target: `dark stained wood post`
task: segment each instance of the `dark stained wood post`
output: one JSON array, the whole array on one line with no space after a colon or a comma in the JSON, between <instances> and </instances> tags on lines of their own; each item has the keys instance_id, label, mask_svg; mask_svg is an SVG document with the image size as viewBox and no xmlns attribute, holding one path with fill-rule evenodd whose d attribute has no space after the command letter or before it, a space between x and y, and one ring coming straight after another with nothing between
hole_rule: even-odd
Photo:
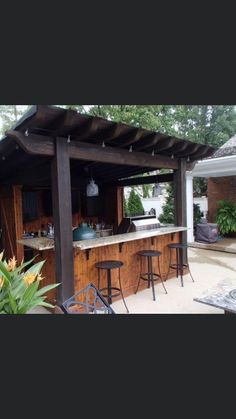
<instances>
[{"instance_id":1,"label":"dark stained wood post","mask_svg":"<svg viewBox=\"0 0 236 419\"><path fill-rule=\"evenodd\" d=\"M56 281L61 284L58 288L58 298L57 303L60 304L74 294L74 277L73 254L72 220L71 195L70 162L67 139L61 138L55 138L55 155L52 162L52 188L53 210L54 233L55 245L56 275Z\"/></svg>"},{"instance_id":2,"label":"dark stained wood post","mask_svg":"<svg viewBox=\"0 0 236 419\"><path fill-rule=\"evenodd\" d=\"M178 169L174 173L174 185L175 207L175 224L178 226L187 226L187 213L186 190L186 159L182 158L178 160ZM187 242L187 231L181 232L181 242ZM183 262L186 263L186 252L183 252Z\"/></svg>"}]
</instances>

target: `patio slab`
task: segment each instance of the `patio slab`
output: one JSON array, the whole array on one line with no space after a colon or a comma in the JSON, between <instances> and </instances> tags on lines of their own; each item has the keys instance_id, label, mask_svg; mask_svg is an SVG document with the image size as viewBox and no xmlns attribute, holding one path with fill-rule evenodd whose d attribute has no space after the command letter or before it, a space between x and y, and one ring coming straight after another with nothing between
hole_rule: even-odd
<instances>
[{"instance_id":1,"label":"patio slab","mask_svg":"<svg viewBox=\"0 0 236 419\"><path fill-rule=\"evenodd\" d=\"M224 314L223 310L196 302L193 299L200 296L210 289L215 287L218 283L224 279L236 279L236 258L234 254L196 248L189 248L189 262L191 271L195 281L194 284L191 280L190 275L184 275L184 287L180 287L180 279L175 278L169 279L165 284L168 292L167 296L164 292L163 286L159 283L155 285L156 297L156 301L152 301L152 294L151 289L146 289L126 298L127 305L131 314ZM122 299L113 303L112 307L117 314L126 314Z\"/></svg>"},{"instance_id":2,"label":"patio slab","mask_svg":"<svg viewBox=\"0 0 236 419\"><path fill-rule=\"evenodd\" d=\"M225 238L220 240L215 243L203 243L195 242L189 243L189 246L193 248L198 248L208 250L221 251L223 252L236 254L236 238Z\"/></svg>"}]
</instances>

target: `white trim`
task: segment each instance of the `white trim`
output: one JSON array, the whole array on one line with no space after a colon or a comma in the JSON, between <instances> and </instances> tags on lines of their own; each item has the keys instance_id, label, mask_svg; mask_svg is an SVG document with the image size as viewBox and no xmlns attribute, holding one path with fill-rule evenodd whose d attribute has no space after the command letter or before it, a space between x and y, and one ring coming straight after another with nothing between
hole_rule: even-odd
<instances>
[{"instance_id":1,"label":"white trim","mask_svg":"<svg viewBox=\"0 0 236 419\"><path fill-rule=\"evenodd\" d=\"M188 228L187 233L187 242L190 243L194 241L194 236L193 207L193 176L187 172L186 177L186 196L187 200L186 204L187 216L187 224Z\"/></svg>"},{"instance_id":2,"label":"white trim","mask_svg":"<svg viewBox=\"0 0 236 419\"><path fill-rule=\"evenodd\" d=\"M210 159L206 160L198 161L195 166L191 173L190 172L193 177L211 177L232 176L236 176L236 155L232 155L234 156L228 156Z\"/></svg>"}]
</instances>

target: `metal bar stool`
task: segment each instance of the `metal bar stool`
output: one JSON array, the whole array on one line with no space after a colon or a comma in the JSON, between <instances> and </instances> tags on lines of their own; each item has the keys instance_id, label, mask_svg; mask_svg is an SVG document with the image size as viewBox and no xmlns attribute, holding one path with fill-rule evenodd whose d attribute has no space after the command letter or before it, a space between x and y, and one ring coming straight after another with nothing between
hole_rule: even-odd
<instances>
[{"instance_id":1,"label":"metal bar stool","mask_svg":"<svg viewBox=\"0 0 236 419\"><path fill-rule=\"evenodd\" d=\"M107 298L109 304L112 304L112 298L116 297L120 295L121 295L126 309L129 314L129 312L124 297L121 285L120 272L120 268L124 265L123 262L116 260L105 260L107 261L98 262L94 265L98 270L98 287L99 291L103 297ZM119 270L119 277L118 275L119 283L119 288L117 287L112 286L111 275L111 273L112 269L116 269L118 268ZM107 287L101 288L100 287L100 270L106 270L107 272Z\"/></svg>"},{"instance_id":2,"label":"metal bar stool","mask_svg":"<svg viewBox=\"0 0 236 419\"><path fill-rule=\"evenodd\" d=\"M159 279L161 280L162 284L166 294L167 294L167 291L163 282L160 267L160 259L161 252L157 251L147 250L142 250L144 251L140 251L137 253L140 257L141 255L140 262L140 274L137 288L135 292L135 295L137 292L140 284L140 280L142 279L146 281L148 281L148 288L150 288L150 283L152 286L153 299L155 302L156 298L155 296L154 281L155 281ZM141 270L142 270L141 263L142 257L147 257L148 267L148 272L146 273L142 273ZM159 273L154 273L153 271L152 260L153 256L158 258L158 265Z\"/></svg>"},{"instance_id":3,"label":"metal bar stool","mask_svg":"<svg viewBox=\"0 0 236 419\"><path fill-rule=\"evenodd\" d=\"M183 273L184 269L188 269L192 280L194 283L194 280L189 267L188 258L186 259L186 263L183 262L183 251L188 248L188 247L187 243L172 243L167 246L170 250L170 259L168 272L165 281L167 280L171 269L175 269L177 277L178 278L180 274L181 282L181 286L183 287L184 286L183 277ZM176 263L172 263L172 250L173 248L176 252Z\"/></svg>"}]
</instances>

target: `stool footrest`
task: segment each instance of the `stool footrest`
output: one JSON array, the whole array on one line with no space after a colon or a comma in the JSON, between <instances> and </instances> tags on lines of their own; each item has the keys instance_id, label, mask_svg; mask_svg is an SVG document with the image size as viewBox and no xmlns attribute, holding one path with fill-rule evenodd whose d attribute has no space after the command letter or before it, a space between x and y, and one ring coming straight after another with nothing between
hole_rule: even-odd
<instances>
[{"instance_id":1,"label":"stool footrest","mask_svg":"<svg viewBox=\"0 0 236 419\"><path fill-rule=\"evenodd\" d=\"M116 293L106 294L102 293L105 291L108 292L108 288L106 286L105 288L99 289L99 290L103 297L107 298L111 298L116 297L120 295L121 295L121 291L120 288L115 287L111 287L110 290L111 291L117 291Z\"/></svg>"},{"instance_id":2,"label":"stool footrest","mask_svg":"<svg viewBox=\"0 0 236 419\"><path fill-rule=\"evenodd\" d=\"M141 273L140 276L141 279L148 281L151 279L147 277L144 277L145 274L147 276L151 274L146 273ZM152 273L153 277L154 282L155 281L159 279L162 279L160 274Z\"/></svg>"},{"instance_id":3,"label":"stool footrest","mask_svg":"<svg viewBox=\"0 0 236 419\"><path fill-rule=\"evenodd\" d=\"M178 268L179 270L185 268L189 268L189 265L187 264L173 264L169 265L169 268L176 269Z\"/></svg>"}]
</instances>

